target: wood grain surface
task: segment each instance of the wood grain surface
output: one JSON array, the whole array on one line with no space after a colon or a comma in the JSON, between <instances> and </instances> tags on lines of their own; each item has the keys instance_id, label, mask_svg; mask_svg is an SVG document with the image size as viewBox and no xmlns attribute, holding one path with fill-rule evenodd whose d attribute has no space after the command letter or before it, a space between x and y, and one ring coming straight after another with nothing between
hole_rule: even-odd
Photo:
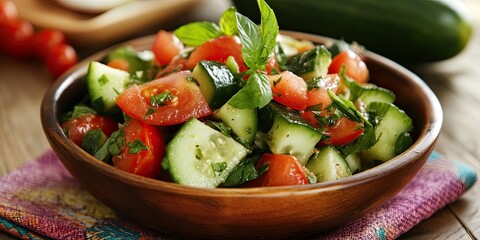
<instances>
[{"instance_id":1,"label":"wood grain surface","mask_svg":"<svg viewBox=\"0 0 480 240\"><path fill-rule=\"evenodd\" d=\"M451 59L438 63L420 66L410 66L409 68L421 77L434 91L441 102L444 112L444 124L436 149L450 158L463 161L473 166L480 175L480 2L476 0L463 0L470 10L475 29L473 38L465 50L459 55ZM39 108L44 93L51 83L50 77L40 61L24 61L12 59L0 54L0 176L7 174L29 161L33 160L50 148L47 142L41 127ZM436 213L403 235L400 239L480 239L480 184L477 183L463 196L459 200ZM223 10L228 6L228 2L212 4L212 0L207 0L191 12L188 18L175 19L157 28L167 28L193 20L203 19L216 21ZM97 50L99 46L95 48L79 49L80 56L85 56ZM0 233L0 240L9 237Z\"/></svg>"}]
</instances>

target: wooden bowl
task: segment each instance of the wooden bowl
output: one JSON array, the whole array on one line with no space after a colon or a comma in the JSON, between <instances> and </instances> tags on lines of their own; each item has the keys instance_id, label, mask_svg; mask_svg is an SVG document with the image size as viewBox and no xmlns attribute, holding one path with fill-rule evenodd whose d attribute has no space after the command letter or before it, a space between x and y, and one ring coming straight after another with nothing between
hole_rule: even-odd
<instances>
[{"instance_id":1,"label":"wooden bowl","mask_svg":"<svg viewBox=\"0 0 480 240\"><path fill-rule=\"evenodd\" d=\"M42 125L49 142L59 158L71 174L90 192L98 199L121 215L145 226L158 231L181 237L222 239L229 238L243 239L250 238L288 238L309 235L331 229L346 223L377 207L397 194L416 174L422 166L433 149L440 131L442 122L442 109L435 95L421 79L403 67L383 57L369 52L366 61L370 71L372 82L380 86L393 90L397 96L397 104L412 117L415 129L413 136L416 140L410 148L392 160L374 168L340 180L308 185L279 187L226 189L202 189L141 177L121 171L94 158L72 142L64 135L58 121L60 115L68 110L86 94L85 74L89 60L99 60L106 55L108 49L94 55L83 61L53 84L44 97L41 108ZM325 43L332 40L323 37L295 32L285 31L281 33L300 39L310 40L317 43ZM153 40L153 35L124 43L132 45L138 49L148 49Z\"/></svg>"}]
</instances>

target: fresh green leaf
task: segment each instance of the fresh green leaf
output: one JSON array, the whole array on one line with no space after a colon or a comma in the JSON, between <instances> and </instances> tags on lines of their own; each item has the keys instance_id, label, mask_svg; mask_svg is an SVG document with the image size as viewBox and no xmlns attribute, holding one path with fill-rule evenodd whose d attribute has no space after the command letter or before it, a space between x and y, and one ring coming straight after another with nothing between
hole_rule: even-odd
<instances>
[{"instance_id":1,"label":"fresh green leaf","mask_svg":"<svg viewBox=\"0 0 480 240\"><path fill-rule=\"evenodd\" d=\"M221 31L219 26L214 23L206 21L199 22L195 22L184 25L176 29L174 33L185 45L192 46L199 46L207 41L218 37L223 35L222 31Z\"/></svg>"},{"instance_id":2,"label":"fresh green leaf","mask_svg":"<svg viewBox=\"0 0 480 240\"><path fill-rule=\"evenodd\" d=\"M342 154L345 157L351 154L360 152L368 149L374 145L375 145L378 140L376 137L374 128L370 125L365 125L367 126L364 126L363 132L360 136L350 143L344 146L337 147Z\"/></svg>"},{"instance_id":3,"label":"fresh green leaf","mask_svg":"<svg viewBox=\"0 0 480 240\"><path fill-rule=\"evenodd\" d=\"M238 32L236 19L235 14L237 11L235 7L231 7L226 10L225 10L221 16L219 21L219 25L221 30L225 35L232 36L237 34Z\"/></svg>"},{"instance_id":4,"label":"fresh green leaf","mask_svg":"<svg viewBox=\"0 0 480 240\"><path fill-rule=\"evenodd\" d=\"M230 99L228 103L234 107L239 109L252 108L256 107L261 108L268 104L273 98L269 80L266 75L257 73L252 73L248 79L246 85Z\"/></svg>"},{"instance_id":5,"label":"fresh green leaf","mask_svg":"<svg viewBox=\"0 0 480 240\"><path fill-rule=\"evenodd\" d=\"M332 105L334 106L340 111L347 117L351 120L356 122L365 123L368 125L371 125L369 121L365 117L363 114L358 111L356 107L352 102L347 99L344 99L338 96L329 89L327 89L327 92L330 97L332 101Z\"/></svg>"},{"instance_id":6,"label":"fresh green leaf","mask_svg":"<svg viewBox=\"0 0 480 240\"><path fill-rule=\"evenodd\" d=\"M122 147L123 149L124 139L124 134L123 130L118 130L114 132L113 132L103 145L94 155L94 157L102 161L107 162L109 162L108 161L112 155L116 155L120 154Z\"/></svg>"},{"instance_id":7,"label":"fresh green leaf","mask_svg":"<svg viewBox=\"0 0 480 240\"><path fill-rule=\"evenodd\" d=\"M219 131L224 135L230 137L232 137L232 134L233 130L228 126L225 123L221 122L217 122L208 120L204 122L207 125Z\"/></svg>"},{"instance_id":8,"label":"fresh green leaf","mask_svg":"<svg viewBox=\"0 0 480 240\"><path fill-rule=\"evenodd\" d=\"M409 132L405 132L399 135L395 144L395 154L397 155L403 152L409 147L413 144L413 139L410 134Z\"/></svg>"},{"instance_id":9,"label":"fresh green leaf","mask_svg":"<svg viewBox=\"0 0 480 240\"><path fill-rule=\"evenodd\" d=\"M148 150L148 147L139 139L135 139L137 140L127 143L127 146L130 148L129 151L130 154L136 154L143 150Z\"/></svg>"},{"instance_id":10,"label":"fresh green leaf","mask_svg":"<svg viewBox=\"0 0 480 240\"><path fill-rule=\"evenodd\" d=\"M172 100L174 97L174 95L168 91L164 91L160 93L151 97L150 100L151 105L154 106L166 106L168 101Z\"/></svg>"},{"instance_id":11,"label":"fresh green leaf","mask_svg":"<svg viewBox=\"0 0 480 240\"><path fill-rule=\"evenodd\" d=\"M105 142L107 138L105 134L100 130L102 129L93 129L88 131L87 131L85 135L82 140L81 147L83 149L92 155L94 155Z\"/></svg>"},{"instance_id":12,"label":"fresh green leaf","mask_svg":"<svg viewBox=\"0 0 480 240\"><path fill-rule=\"evenodd\" d=\"M76 118L81 116L85 114L89 114L91 113L96 114L97 112L92 108L88 106L84 105L75 105L73 110L71 118Z\"/></svg>"},{"instance_id":13,"label":"fresh green leaf","mask_svg":"<svg viewBox=\"0 0 480 240\"><path fill-rule=\"evenodd\" d=\"M255 167L260 158L262 154L256 154L246 159L236 166L229 175L226 180L223 186L228 187L234 187L257 178L264 172L267 170L266 165L258 170Z\"/></svg>"},{"instance_id":14,"label":"fresh green leaf","mask_svg":"<svg viewBox=\"0 0 480 240\"><path fill-rule=\"evenodd\" d=\"M261 30L262 38L264 43L263 47L260 62L267 62L269 57L271 53L274 49L276 45L276 40L279 30L277 20L273 10L269 6L264 0L257 0L261 15Z\"/></svg>"},{"instance_id":15,"label":"fresh green leaf","mask_svg":"<svg viewBox=\"0 0 480 240\"><path fill-rule=\"evenodd\" d=\"M249 68L254 69L259 69L267 62L268 58L262 62L262 56L264 45L264 41L263 41L260 28L253 22L248 18L241 14L237 12L235 13L237 22L238 33L242 44L242 57L245 63Z\"/></svg>"}]
</instances>

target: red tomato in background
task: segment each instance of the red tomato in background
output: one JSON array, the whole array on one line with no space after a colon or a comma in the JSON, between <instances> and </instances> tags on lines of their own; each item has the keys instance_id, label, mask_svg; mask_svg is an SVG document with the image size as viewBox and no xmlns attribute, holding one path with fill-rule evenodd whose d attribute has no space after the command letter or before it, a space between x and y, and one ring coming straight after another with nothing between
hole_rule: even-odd
<instances>
[{"instance_id":1,"label":"red tomato in background","mask_svg":"<svg viewBox=\"0 0 480 240\"><path fill-rule=\"evenodd\" d=\"M238 65L241 72L248 69L243 60L241 50L242 48L241 43L239 38L235 36L223 36L210 40L201 45L196 49L192 52L185 65L186 69L191 69L195 67L197 63L203 60L217 61L218 62L225 63L228 57L231 56L234 58Z\"/></svg>"},{"instance_id":2,"label":"red tomato in background","mask_svg":"<svg viewBox=\"0 0 480 240\"><path fill-rule=\"evenodd\" d=\"M125 59L114 59L107 63L107 65L113 68L121 70L128 72L129 72L130 67L129 66L129 62Z\"/></svg>"},{"instance_id":3,"label":"red tomato in background","mask_svg":"<svg viewBox=\"0 0 480 240\"><path fill-rule=\"evenodd\" d=\"M173 33L162 30L160 30L157 34L154 41L152 45L152 51L154 54L156 62L161 66L169 64L175 56L177 56L184 48L183 44Z\"/></svg>"},{"instance_id":4,"label":"red tomato in background","mask_svg":"<svg viewBox=\"0 0 480 240\"><path fill-rule=\"evenodd\" d=\"M27 21L20 19L12 19L12 20L0 23L0 49L10 56L18 58L23 58L28 57L32 55L31 50L31 40L34 34L34 29L32 25Z\"/></svg>"},{"instance_id":5,"label":"red tomato in background","mask_svg":"<svg viewBox=\"0 0 480 240\"><path fill-rule=\"evenodd\" d=\"M44 59L47 69L52 76L56 79L66 71L75 65L78 61L76 52L73 47L67 44L62 43L53 47L47 55L46 59Z\"/></svg>"},{"instance_id":6,"label":"red tomato in background","mask_svg":"<svg viewBox=\"0 0 480 240\"><path fill-rule=\"evenodd\" d=\"M211 110L208 105L199 88L195 83L187 79L191 75L190 71L180 71L152 81L139 85L133 85L120 94L116 99L117 105L128 115L143 122L154 125L170 125L182 123L193 117L199 118L210 114ZM164 106L153 106L151 103L151 97L166 91L173 95L173 99L166 102Z\"/></svg>"},{"instance_id":7,"label":"red tomato in background","mask_svg":"<svg viewBox=\"0 0 480 240\"><path fill-rule=\"evenodd\" d=\"M300 77L289 71L285 71L278 75L270 75L268 76L272 90L274 100L286 106L296 110L302 110L306 108L307 104L307 86L305 81Z\"/></svg>"},{"instance_id":8,"label":"red tomato in background","mask_svg":"<svg viewBox=\"0 0 480 240\"><path fill-rule=\"evenodd\" d=\"M369 72L367 67L365 63L361 58L361 57L351 50L347 50L340 53L333 58L328 71L330 73L339 73L343 65L347 66L346 67L346 74L354 80L359 83L367 83L369 76Z\"/></svg>"},{"instance_id":9,"label":"red tomato in background","mask_svg":"<svg viewBox=\"0 0 480 240\"><path fill-rule=\"evenodd\" d=\"M66 131L69 138L79 146L81 146L84 137L86 133L90 130L99 129L108 137L112 133L118 129L118 125L116 121L111 118L105 116L97 115L99 114L88 113L75 118L70 119L62 124L62 128Z\"/></svg>"},{"instance_id":10,"label":"red tomato in background","mask_svg":"<svg viewBox=\"0 0 480 240\"><path fill-rule=\"evenodd\" d=\"M171 63L166 66L161 70L157 73L156 78L160 78L175 72L182 71L180 70L185 69L185 64L187 61L187 59L183 58L175 58Z\"/></svg>"},{"instance_id":11,"label":"red tomato in background","mask_svg":"<svg viewBox=\"0 0 480 240\"><path fill-rule=\"evenodd\" d=\"M159 129L155 126L150 125L134 119L130 119L125 125L123 129L124 133L124 142L125 144L119 156L113 156L112 160L115 167L121 170L138 175L151 178L156 178L159 174L161 170L161 162L165 153L165 145L163 136Z\"/></svg>"},{"instance_id":12,"label":"red tomato in background","mask_svg":"<svg viewBox=\"0 0 480 240\"><path fill-rule=\"evenodd\" d=\"M41 30L35 33L32 40L33 50L36 56L46 59L49 53L53 51L51 50L57 46L57 45L61 44L65 44L67 43L65 34L62 32L57 30L51 29L44 29L46 30Z\"/></svg>"},{"instance_id":13,"label":"red tomato in background","mask_svg":"<svg viewBox=\"0 0 480 240\"><path fill-rule=\"evenodd\" d=\"M295 157L291 155L277 154L264 154L261 158L257 165L257 169L261 168L262 166L266 165L268 166L268 170L256 179L255 179L248 183L248 187L256 187L277 186L300 185L309 183L305 172L302 166Z\"/></svg>"},{"instance_id":14,"label":"red tomato in background","mask_svg":"<svg viewBox=\"0 0 480 240\"><path fill-rule=\"evenodd\" d=\"M10 21L18 18L18 12L16 7L12 1L0 1L0 23Z\"/></svg>"},{"instance_id":15,"label":"red tomato in background","mask_svg":"<svg viewBox=\"0 0 480 240\"><path fill-rule=\"evenodd\" d=\"M332 126L327 127L325 134L330 137L319 144L322 145L333 145L335 146L348 144L354 140L358 137L363 133L363 129L359 123L351 120L346 117L341 118Z\"/></svg>"}]
</instances>

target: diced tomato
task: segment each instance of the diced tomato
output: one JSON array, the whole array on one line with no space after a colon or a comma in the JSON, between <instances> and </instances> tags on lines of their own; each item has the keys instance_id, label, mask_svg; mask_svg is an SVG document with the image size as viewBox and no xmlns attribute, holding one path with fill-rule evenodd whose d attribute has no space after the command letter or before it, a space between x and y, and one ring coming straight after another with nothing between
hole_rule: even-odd
<instances>
[{"instance_id":1,"label":"diced tomato","mask_svg":"<svg viewBox=\"0 0 480 240\"><path fill-rule=\"evenodd\" d=\"M155 59L159 66L163 66L169 64L175 56L177 56L184 48L183 44L173 33L162 30L160 30L157 34L154 41L152 45L152 52L154 53Z\"/></svg>"},{"instance_id":2,"label":"diced tomato","mask_svg":"<svg viewBox=\"0 0 480 240\"><path fill-rule=\"evenodd\" d=\"M304 80L300 77L289 71L285 71L278 75L270 75L268 76L272 90L274 100L286 106L296 110L302 110L306 108L307 104L307 86Z\"/></svg>"},{"instance_id":3,"label":"diced tomato","mask_svg":"<svg viewBox=\"0 0 480 240\"><path fill-rule=\"evenodd\" d=\"M88 113L89 114L84 114L76 118L72 118L65 122L61 125L64 130L67 134L70 139L78 145L81 146L83 139L85 135L88 131L96 129L100 129L108 137L112 133L118 129L118 124L114 119L96 114Z\"/></svg>"},{"instance_id":4,"label":"diced tomato","mask_svg":"<svg viewBox=\"0 0 480 240\"><path fill-rule=\"evenodd\" d=\"M116 103L125 113L131 117L146 123L154 125L170 125L182 123L193 117L199 118L210 114L211 110L208 105L199 88L196 84L188 79L191 75L190 71L180 71L152 81L139 85L133 85L120 94L116 99ZM171 97L161 104L152 103L152 97L160 95L158 94L167 94Z\"/></svg>"},{"instance_id":5,"label":"diced tomato","mask_svg":"<svg viewBox=\"0 0 480 240\"><path fill-rule=\"evenodd\" d=\"M348 144L354 140L358 137L363 133L363 129L360 123L352 121L346 117L342 117L332 126L327 127L325 134L330 137L319 144L322 145L335 145L335 146Z\"/></svg>"},{"instance_id":6,"label":"diced tomato","mask_svg":"<svg viewBox=\"0 0 480 240\"><path fill-rule=\"evenodd\" d=\"M243 60L242 55L241 49L242 49L241 43L239 38L235 36L223 36L210 40L201 45L196 49L192 52L185 65L186 69L191 69L195 67L197 63L203 60L217 61L218 62L225 63L228 57L232 56L237 63L240 69L240 71L244 71L248 69Z\"/></svg>"},{"instance_id":7,"label":"diced tomato","mask_svg":"<svg viewBox=\"0 0 480 240\"><path fill-rule=\"evenodd\" d=\"M279 71L279 67L278 62L276 55L272 52L272 54L270 56L268 61L267 61L265 69L266 73L267 74L271 74L274 68L277 71Z\"/></svg>"},{"instance_id":8,"label":"diced tomato","mask_svg":"<svg viewBox=\"0 0 480 240\"><path fill-rule=\"evenodd\" d=\"M346 74L354 80L360 83L367 83L369 76L369 72L367 67L365 63L361 58L361 57L354 52L350 50L346 50L333 57L333 58L328 71L330 73L339 73L343 65L347 66L346 67Z\"/></svg>"},{"instance_id":9,"label":"diced tomato","mask_svg":"<svg viewBox=\"0 0 480 240\"><path fill-rule=\"evenodd\" d=\"M339 76L336 74L329 74L324 77L318 82L318 86L307 91L307 107L321 106L323 109L330 105L332 101L327 92L327 88L328 89L335 93L337 91L339 84Z\"/></svg>"},{"instance_id":10,"label":"diced tomato","mask_svg":"<svg viewBox=\"0 0 480 240\"><path fill-rule=\"evenodd\" d=\"M115 167L121 170L138 175L151 178L157 178L161 170L161 162L165 154L165 145L163 135L156 126L150 125L134 119L130 119L125 125L123 129L124 133L124 142L125 144L119 156L113 156L112 160Z\"/></svg>"},{"instance_id":11,"label":"diced tomato","mask_svg":"<svg viewBox=\"0 0 480 240\"><path fill-rule=\"evenodd\" d=\"M258 178L253 180L246 185L249 187L256 187L277 186L300 185L309 183L305 172L302 166L295 157L291 155L277 154L264 154L261 158L257 165L257 169L260 169L262 166L267 165L269 169Z\"/></svg>"}]
</instances>

